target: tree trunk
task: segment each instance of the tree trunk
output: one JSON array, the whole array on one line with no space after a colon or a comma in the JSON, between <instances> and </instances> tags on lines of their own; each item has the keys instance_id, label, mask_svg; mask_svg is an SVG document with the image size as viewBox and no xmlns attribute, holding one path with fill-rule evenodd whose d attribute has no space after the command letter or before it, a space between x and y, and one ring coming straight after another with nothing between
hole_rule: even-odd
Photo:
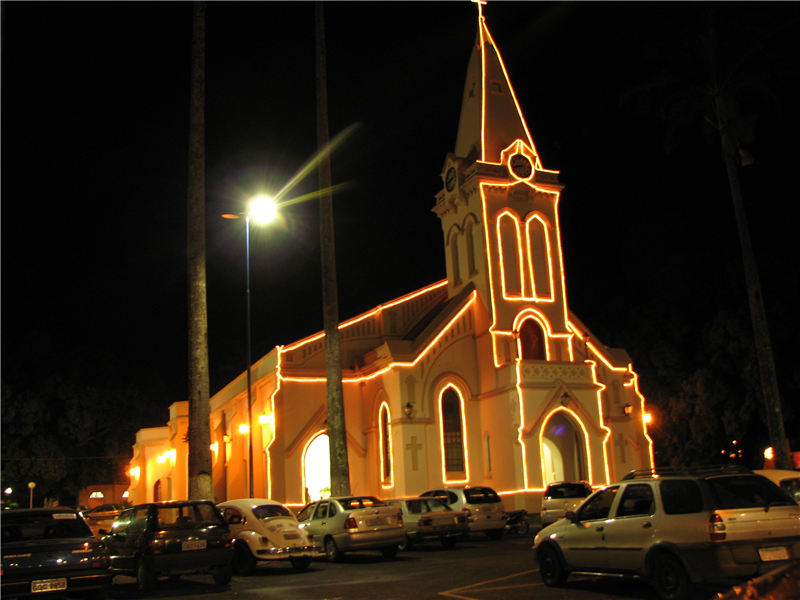
<instances>
[{"instance_id":1,"label":"tree trunk","mask_svg":"<svg viewBox=\"0 0 800 600\"><path fill-rule=\"evenodd\" d=\"M316 1L316 31L317 67L316 71L318 151L321 159L319 163L320 213L320 225L322 268L323 305L325 337L325 353L327 388L326 394L330 451L331 496L345 496L350 494L349 467L343 396L338 323L339 318L336 274L330 155L328 151L329 137L327 106L326 63L323 9L323 2Z\"/></svg>"},{"instance_id":2,"label":"tree trunk","mask_svg":"<svg viewBox=\"0 0 800 600\"><path fill-rule=\"evenodd\" d=\"M740 241L756 349L765 404L765 413L771 444L774 454L774 464L777 469L791 469L782 415L781 403L769 333L757 266L750 240L748 224L743 202L736 160L738 152L737 145L729 131L721 97L717 96L715 101L723 154L733 201Z\"/></svg>"},{"instance_id":3,"label":"tree trunk","mask_svg":"<svg viewBox=\"0 0 800 600\"><path fill-rule=\"evenodd\" d=\"M209 396L210 392L207 335L207 303L205 249L204 142L204 67L206 2L196 1L194 5L189 154L187 236L187 250L189 297L189 399L188 459L189 499L214 499L213 494L209 415Z\"/></svg>"}]
</instances>

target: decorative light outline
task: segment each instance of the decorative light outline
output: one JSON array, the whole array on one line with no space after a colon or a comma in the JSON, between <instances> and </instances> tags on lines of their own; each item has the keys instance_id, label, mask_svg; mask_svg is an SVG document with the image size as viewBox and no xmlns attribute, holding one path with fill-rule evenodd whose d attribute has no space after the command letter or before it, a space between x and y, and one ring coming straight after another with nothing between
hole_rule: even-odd
<instances>
[{"instance_id":1,"label":"decorative light outline","mask_svg":"<svg viewBox=\"0 0 800 600\"><path fill-rule=\"evenodd\" d=\"M442 480L444 484L464 483L468 483L470 479L469 458L466 430L466 414L463 394L458 386L451 382L449 382L440 390L437 402L439 417L440 447L442 462ZM465 479L447 479L445 447L444 442L445 437L444 433L442 407L442 400L444 392L450 388L454 389L458 396L461 414L462 446L464 457L465 475Z\"/></svg>"},{"instance_id":2,"label":"decorative light outline","mask_svg":"<svg viewBox=\"0 0 800 600\"><path fill-rule=\"evenodd\" d=\"M563 406L558 406L551 411L543 420L539 432L539 448L543 448L543 442L546 425L549 421L556 413L561 412L569 413L580 426L583 433L583 439L586 453L585 455L588 466L588 475L590 484L594 483L593 474L591 447L589 441L588 431L585 425L578 415L572 410ZM546 466L544 462L544 453L541 451L540 461L542 481L546 482L545 472ZM608 472L606 472L606 483L603 485L608 485Z\"/></svg>"},{"instance_id":3,"label":"decorative light outline","mask_svg":"<svg viewBox=\"0 0 800 600\"><path fill-rule=\"evenodd\" d=\"M430 285L385 304L380 305L371 311L350 319L339 324L338 329L341 330L349 326L359 322L392 307L410 300L418 296L429 292L440 287L446 286L449 282L445 279ZM287 352L295 350L302 346L323 338L326 332L322 331L317 333L292 344L283 347L283 352Z\"/></svg>"},{"instance_id":4,"label":"decorative light outline","mask_svg":"<svg viewBox=\"0 0 800 600\"><path fill-rule=\"evenodd\" d=\"M555 302L555 287L553 284L553 271L551 249L549 234L549 226L542 214L537 212L528 217L525 222L527 263L529 272L531 292L531 300L538 302ZM545 295L539 295L533 257L531 250L532 246L531 224L535 221L539 221L541 225L541 232L544 239L547 270L547 277L544 279L549 279L549 296Z\"/></svg>"},{"instance_id":5,"label":"decorative light outline","mask_svg":"<svg viewBox=\"0 0 800 600\"><path fill-rule=\"evenodd\" d=\"M414 366L427 355L427 353L436 346L438 342L458 321L465 312L470 309L477 297L477 292L475 290L470 294L469 299L465 305L424 349L412 362L400 361L396 361L370 374L359 376L342 378L342 383L359 383L373 379L386 373L396 368L410 368ZM288 377L281 375L281 379L285 381L302 382L324 382L328 379L325 377L304 377L300 376Z\"/></svg>"}]
</instances>

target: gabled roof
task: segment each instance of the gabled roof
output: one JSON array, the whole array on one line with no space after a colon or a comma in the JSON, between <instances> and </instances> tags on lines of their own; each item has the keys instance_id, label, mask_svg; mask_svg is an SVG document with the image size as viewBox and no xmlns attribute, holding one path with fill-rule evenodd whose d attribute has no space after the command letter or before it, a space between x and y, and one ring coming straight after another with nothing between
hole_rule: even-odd
<instances>
[{"instance_id":1,"label":"gabled roof","mask_svg":"<svg viewBox=\"0 0 800 600\"><path fill-rule=\"evenodd\" d=\"M468 163L478 160L483 162L500 163L502 151L519 138L535 151L533 142L524 120L501 57L489 32L479 6L479 20L476 40L468 67L455 150L455 157L467 159Z\"/></svg>"}]
</instances>

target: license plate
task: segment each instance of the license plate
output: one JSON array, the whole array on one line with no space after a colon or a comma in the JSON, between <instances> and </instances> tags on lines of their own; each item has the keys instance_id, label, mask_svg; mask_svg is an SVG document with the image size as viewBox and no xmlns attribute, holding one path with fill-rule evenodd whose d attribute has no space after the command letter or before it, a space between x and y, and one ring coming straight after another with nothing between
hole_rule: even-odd
<instances>
[{"instance_id":1,"label":"license plate","mask_svg":"<svg viewBox=\"0 0 800 600\"><path fill-rule=\"evenodd\" d=\"M385 517L375 517L366 520L367 526L372 527L382 525L386 525L388 522Z\"/></svg>"},{"instance_id":2,"label":"license plate","mask_svg":"<svg viewBox=\"0 0 800 600\"><path fill-rule=\"evenodd\" d=\"M67 578L60 578L58 579L32 581L31 586L31 593L47 592L67 589Z\"/></svg>"},{"instance_id":3,"label":"license plate","mask_svg":"<svg viewBox=\"0 0 800 600\"><path fill-rule=\"evenodd\" d=\"M186 551L189 550L193 550L204 549L208 546L206 540L198 540L194 541L184 541L182 544L182 550Z\"/></svg>"},{"instance_id":4,"label":"license plate","mask_svg":"<svg viewBox=\"0 0 800 600\"><path fill-rule=\"evenodd\" d=\"M773 547L771 548L762 548L758 550L761 560L765 562L781 560L788 560L789 556L786 547Z\"/></svg>"}]
</instances>

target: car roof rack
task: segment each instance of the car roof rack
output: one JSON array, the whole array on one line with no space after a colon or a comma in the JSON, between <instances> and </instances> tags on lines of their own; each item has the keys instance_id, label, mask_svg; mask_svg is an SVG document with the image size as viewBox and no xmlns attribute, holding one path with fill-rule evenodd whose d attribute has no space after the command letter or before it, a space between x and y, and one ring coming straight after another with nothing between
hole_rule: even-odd
<instances>
[{"instance_id":1,"label":"car roof rack","mask_svg":"<svg viewBox=\"0 0 800 600\"><path fill-rule=\"evenodd\" d=\"M740 473L745 474L753 472L748 468L740 465L732 464L725 465L713 465L697 466L675 467L658 467L651 469L632 470L622 478L623 481L632 479L674 476L695 476L712 475L733 474Z\"/></svg>"}]
</instances>

